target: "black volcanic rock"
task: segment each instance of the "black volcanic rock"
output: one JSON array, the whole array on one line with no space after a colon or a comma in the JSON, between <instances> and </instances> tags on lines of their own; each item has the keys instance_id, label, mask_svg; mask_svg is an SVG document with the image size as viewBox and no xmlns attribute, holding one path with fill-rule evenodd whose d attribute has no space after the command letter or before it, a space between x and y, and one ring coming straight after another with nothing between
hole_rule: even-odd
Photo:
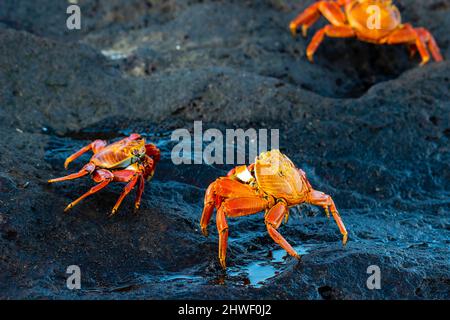
<instances>
[{"instance_id":1,"label":"black volcanic rock","mask_svg":"<svg viewBox=\"0 0 450 320\"><path fill-rule=\"evenodd\" d=\"M420 68L418 58L410 59L404 46L378 46L351 39L326 39L315 56L315 65L308 62L303 52L312 37L292 39L287 28L289 21L312 1L81 1L82 31L70 31L65 28L65 2L5 0L0 13L0 251L0 298L69 298L105 299L110 298L273 299L450 299L450 214L450 62L432 63ZM217 177L225 174L230 166L174 165L170 159L172 129L192 128L194 120L202 120L205 128L279 128L281 149L306 172L314 187L333 196L351 236L345 249L333 220L328 221L320 208L305 205L293 210L289 223L279 231L304 254L300 262L289 257L268 237L262 214L231 220L227 272L222 271L217 261L217 231L212 220L209 238L202 237L199 226L205 188ZM63 213L64 206L94 185L89 178L52 185L45 183L50 178L65 175L64 158L96 138L113 140L138 131L160 147L163 156L152 181L147 183L139 215L133 215L131 195L114 218L106 218L123 187L117 183L77 205L68 215ZM404 20L431 30L449 61L449 3L442 0L398 1ZM75 264L82 269L82 291L66 289L66 267ZM374 264L381 268L381 290L367 289L367 268ZM88 157L81 158L68 171L74 172Z\"/></svg>"}]
</instances>

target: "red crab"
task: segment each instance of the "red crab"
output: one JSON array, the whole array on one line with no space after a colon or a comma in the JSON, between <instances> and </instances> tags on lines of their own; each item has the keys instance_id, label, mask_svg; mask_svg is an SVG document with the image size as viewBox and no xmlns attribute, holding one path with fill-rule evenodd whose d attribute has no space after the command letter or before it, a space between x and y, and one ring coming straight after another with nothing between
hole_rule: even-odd
<instances>
[{"instance_id":1,"label":"red crab","mask_svg":"<svg viewBox=\"0 0 450 320\"><path fill-rule=\"evenodd\" d=\"M112 210L111 216L116 213L121 203L128 193L138 184L135 205L136 211L139 207L144 188L144 181L151 179L154 173L155 167L160 158L160 151L154 144L145 144L145 139L138 134L134 133L128 137L108 145L106 141L102 140L96 140L67 158L64 165L66 169L71 162L86 152L91 150L94 154L90 160L79 172L63 177L49 180L48 182L51 183L75 179L90 174L93 180L98 183L87 192L67 206L64 211L68 211L85 198L99 191L105 187L111 182L126 182L127 184Z\"/></svg>"},{"instance_id":2,"label":"red crab","mask_svg":"<svg viewBox=\"0 0 450 320\"><path fill-rule=\"evenodd\" d=\"M226 177L219 178L209 185L205 195L203 211L200 224L203 234L207 236L207 227L215 207L217 209L216 220L219 237L219 258L221 266L226 269L225 261L228 235L228 225L225 217L238 217L255 214L261 211L265 211L265 222L269 236L293 257L299 258L298 254L277 230L281 224L284 218L287 223L288 216L290 207L305 203L316 205L323 207L328 217L331 212L343 236L343 245L347 240L347 232L331 197L324 193L313 189L302 170L295 167L291 160L278 150L273 150L261 153L254 163L249 166L239 166L231 170Z\"/></svg>"},{"instance_id":3,"label":"red crab","mask_svg":"<svg viewBox=\"0 0 450 320\"><path fill-rule=\"evenodd\" d=\"M378 44L407 44L410 48L412 56L418 51L422 59L421 65L426 64L430 59L429 50L434 59L439 62L443 60L440 50L432 34L426 28L415 28L409 23L401 24L401 16L397 7L393 5L391 0L337 0L333 1L318 1L310 6L294 19L290 24L290 29L294 36L300 26L305 37L308 30L322 15L331 23L318 31L317 31L308 47L306 53L308 58L312 63L314 54L323 40L325 35L329 37L340 38L350 38L355 37L363 41ZM379 25L375 27L371 18L375 13L378 17Z\"/></svg>"}]
</instances>

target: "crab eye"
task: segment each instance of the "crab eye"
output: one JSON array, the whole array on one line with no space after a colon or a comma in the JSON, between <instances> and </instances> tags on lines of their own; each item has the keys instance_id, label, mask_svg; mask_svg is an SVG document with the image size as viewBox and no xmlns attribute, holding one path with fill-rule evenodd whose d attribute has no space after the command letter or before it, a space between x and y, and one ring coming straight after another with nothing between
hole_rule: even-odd
<instances>
[{"instance_id":1,"label":"crab eye","mask_svg":"<svg viewBox=\"0 0 450 320\"><path fill-rule=\"evenodd\" d=\"M137 157L133 156L131 159L131 163L133 164L137 162L138 161Z\"/></svg>"}]
</instances>

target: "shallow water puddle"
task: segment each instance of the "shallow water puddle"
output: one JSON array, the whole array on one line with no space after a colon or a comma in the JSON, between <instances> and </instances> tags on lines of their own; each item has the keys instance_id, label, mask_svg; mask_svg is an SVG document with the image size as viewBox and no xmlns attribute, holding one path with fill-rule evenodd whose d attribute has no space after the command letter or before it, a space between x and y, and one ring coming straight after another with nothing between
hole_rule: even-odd
<instances>
[{"instance_id":1,"label":"shallow water puddle","mask_svg":"<svg viewBox=\"0 0 450 320\"><path fill-rule=\"evenodd\" d=\"M230 268L229 276L234 277L240 277L244 276L248 281L243 282L257 288L262 287L267 280L274 277L284 270L281 269L286 263L286 262L289 257L285 250L281 249L271 251L271 259L269 260L266 259L258 261L253 262L247 265L235 267ZM310 248L307 246L295 246L294 249L301 255L307 254Z\"/></svg>"},{"instance_id":2,"label":"shallow water puddle","mask_svg":"<svg viewBox=\"0 0 450 320\"><path fill-rule=\"evenodd\" d=\"M161 282L176 281L190 282L195 281L202 280L202 277L198 276L189 275L183 274L171 274L173 275L162 276L160 279Z\"/></svg>"},{"instance_id":3,"label":"shallow water puddle","mask_svg":"<svg viewBox=\"0 0 450 320\"><path fill-rule=\"evenodd\" d=\"M228 268L226 272L213 281L215 284L226 285L226 284L249 285L256 288L262 287L268 279L270 279L283 272L283 267L290 258L284 249L278 249L270 252L270 259L266 257L262 258L261 260L252 262L246 265L242 265ZM193 275L189 275L185 273L174 273L158 277L158 282L205 282L205 277ZM301 255L309 254L308 252L311 248L310 244L309 246L297 246L293 248ZM156 279L152 276L141 275L139 283L151 283Z\"/></svg>"}]
</instances>

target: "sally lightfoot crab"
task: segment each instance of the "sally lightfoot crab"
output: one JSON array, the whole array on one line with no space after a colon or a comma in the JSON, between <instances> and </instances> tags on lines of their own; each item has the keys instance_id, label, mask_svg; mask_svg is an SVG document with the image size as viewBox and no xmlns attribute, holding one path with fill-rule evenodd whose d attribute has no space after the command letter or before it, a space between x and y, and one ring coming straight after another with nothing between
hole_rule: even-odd
<instances>
[{"instance_id":1,"label":"sally lightfoot crab","mask_svg":"<svg viewBox=\"0 0 450 320\"><path fill-rule=\"evenodd\" d=\"M430 59L430 52L434 59L439 62L443 60L440 50L432 34L426 28L414 28L410 23L402 24L399 9L389 0L333 0L331 1L318 1L311 5L293 20L290 24L290 29L293 35L297 34L298 27L302 29L303 36L306 36L307 30L322 16L326 18L330 24L317 31L308 47L306 53L308 58L312 63L314 54L323 40L325 36L337 38L350 38L355 37L362 41L378 44L404 44L408 45L412 56L418 51L422 59L421 65L426 64Z\"/></svg>"},{"instance_id":2,"label":"sally lightfoot crab","mask_svg":"<svg viewBox=\"0 0 450 320\"><path fill-rule=\"evenodd\" d=\"M226 269L226 255L228 232L227 216L232 218L255 214L265 210L265 223L269 234L273 240L295 258L301 258L297 253L278 231L283 219L287 222L290 207L305 203L316 205L323 207L328 217L330 211L343 237L343 244L347 243L347 232L331 197L324 193L313 189L308 180L304 171L295 167L289 158L277 150L261 153L254 163L248 166L239 166L231 170L226 177L220 177L209 185L205 195L203 211L200 224L203 234L207 236L207 227L213 212L216 208L216 220L219 237L219 258L221 266Z\"/></svg>"},{"instance_id":3,"label":"sally lightfoot crab","mask_svg":"<svg viewBox=\"0 0 450 320\"><path fill-rule=\"evenodd\" d=\"M67 170L70 161L71 162L86 152L91 151L94 153L89 162L78 172L59 178L48 180L49 183L58 182L68 180L76 179L90 174L93 180L98 184L93 187L87 192L67 206L64 211L68 211L85 198L99 191L112 182L125 182L127 183L123 191L112 210L111 216L116 213L121 203L128 193L137 185L137 194L135 202L135 210L139 208L141 199L144 189L144 182L151 179L154 173L155 167L160 158L160 151L154 144L145 144L145 139L138 134L131 134L130 136L121 140L108 145L106 141L102 140L96 140L70 156L66 159L64 165Z\"/></svg>"}]
</instances>

